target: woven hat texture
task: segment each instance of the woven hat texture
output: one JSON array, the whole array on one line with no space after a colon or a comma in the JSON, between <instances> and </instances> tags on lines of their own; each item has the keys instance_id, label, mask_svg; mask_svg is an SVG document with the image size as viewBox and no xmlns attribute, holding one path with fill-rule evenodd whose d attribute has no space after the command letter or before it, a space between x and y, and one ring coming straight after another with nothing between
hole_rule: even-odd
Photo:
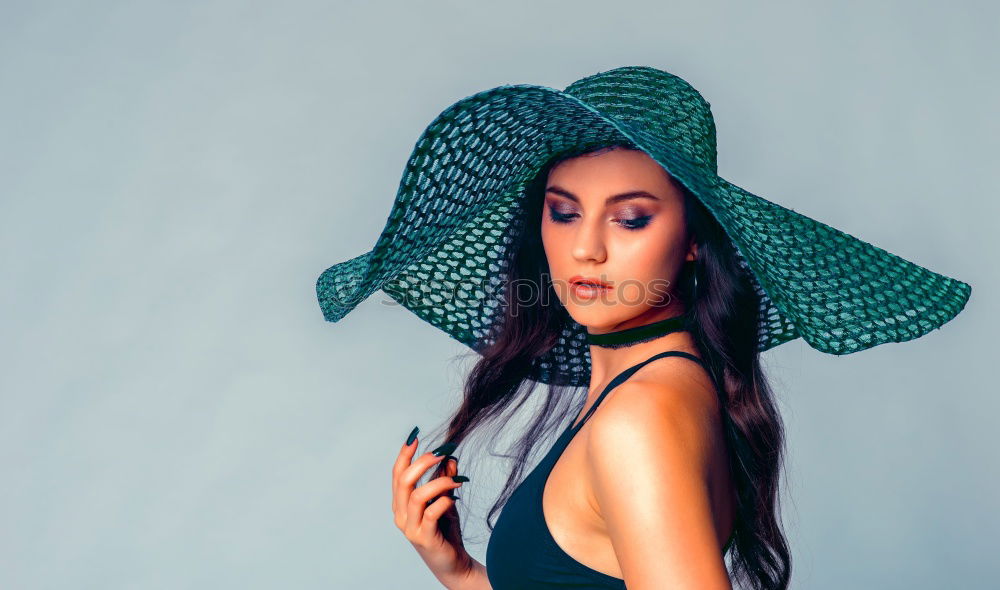
<instances>
[{"instance_id":1,"label":"woven hat texture","mask_svg":"<svg viewBox=\"0 0 1000 590\"><path fill-rule=\"evenodd\" d=\"M379 288L419 317L478 351L489 343L491 325L504 290L506 250L515 242L525 186L549 158L568 149L617 142L641 148L695 195L719 222L750 272L761 302L758 349L763 351L799 337L821 352L844 355L885 343L912 340L946 323L963 309L972 291L969 284L934 272L823 223L751 193L717 175L716 129L709 103L685 79L648 66L623 66L578 79L562 91L536 84L503 85L468 96L446 108L423 130L407 162L386 225L370 251L325 269L315 284L324 319L335 323ZM532 364L530 377L544 383L587 386L591 374L585 327L569 320L556 346Z\"/></svg>"}]
</instances>

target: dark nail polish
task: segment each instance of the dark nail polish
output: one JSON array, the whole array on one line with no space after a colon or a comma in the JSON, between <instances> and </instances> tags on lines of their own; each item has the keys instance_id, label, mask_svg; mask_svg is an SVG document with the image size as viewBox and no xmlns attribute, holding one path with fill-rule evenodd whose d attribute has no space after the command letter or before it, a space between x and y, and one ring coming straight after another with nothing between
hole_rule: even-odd
<instances>
[{"instance_id":1,"label":"dark nail polish","mask_svg":"<svg viewBox=\"0 0 1000 590\"><path fill-rule=\"evenodd\" d=\"M457 443L453 442L446 442L434 450L432 454L436 456L448 455L454 451L457 447Z\"/></svg>"},{"instance_id":2,"label":"dark nail polish","mask_svg":"<svg viewBox=\"0 0 1000 590\"><path fill-rule=\"evenodd\" d=\"M411 445L415 439L419 431L419 427L415 426L408 436L406 442L407 446Z\"/></svg>"},{"instance_id":3,"label":"dark nail polish","mask_svg":"<svg viewBox=\"0 0 1000 590\"><path fill-rule=\"evenodd\" d=\"M457 466L458 458L452 455L447 455L444 460L446 462L450 460L454 460Z\"/></svg>"},{"instance_id":4,"label":"dark nail polish","mask_svg":"<svg viewBox=\"0 0 1000 590\"><path fill-rule=\"evenodd\" d=\"M456 476L452 476L453 481L456 482L468 482L469 478L465 476L461 475L454 475Z\"/></svg>"}]
</instances>

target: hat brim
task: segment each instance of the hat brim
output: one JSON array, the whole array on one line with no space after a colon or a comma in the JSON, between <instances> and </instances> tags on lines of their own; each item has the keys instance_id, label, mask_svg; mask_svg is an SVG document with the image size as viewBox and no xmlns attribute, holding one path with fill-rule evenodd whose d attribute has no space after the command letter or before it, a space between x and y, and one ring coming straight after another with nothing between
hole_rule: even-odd
<instances>
[{"instance_id":1,"label":"hat brim","mask_svg":"<svg viewBox=\"0 0 1000 590\"><path fill-rule=\"evenodd\" d=\"M477 351L485 344L505 277L504 254L514 239L511 225L519 219L521 196L526 184L552 155L575 146L625 140L641 148L691 191L715 217L754 276L754 286L761 298L759 350L766 350L800 336L813 348L830 354L848 354L884 343L909 341L945 324L963 309L971 293L971 285L929 270L821 222L756 195L713 173L707 174L662 139L629 122L605 114L571 94L544 86L522 84L501 86L466 97L444 110L421 134L408 161L384 229L370 251L325 269L316 282L317 298L326 321L336 322L379 288L409 310ZM589 354L580 325L568 325L557 347L531 371L539 381L586 385L589 379Z\"/></svg>"}]
</instances>

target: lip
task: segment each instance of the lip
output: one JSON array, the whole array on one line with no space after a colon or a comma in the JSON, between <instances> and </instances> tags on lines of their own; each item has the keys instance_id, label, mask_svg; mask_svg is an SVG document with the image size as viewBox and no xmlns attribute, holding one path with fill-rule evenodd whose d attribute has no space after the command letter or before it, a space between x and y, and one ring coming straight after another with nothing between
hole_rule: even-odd
<instances>
[{"instance_id":1,"label":"lip","mask_svg":"<svg viewBox=\"0 0 1000 590\"><path fill-rule=\"evenodd\" d=\"M594 277L587 277L580 275L575 275L569 279L569 283L574 286L578 285L585 286L592 288L602 288L607 289L611 288L611 285Z\"/></svg>"}]
</instances>

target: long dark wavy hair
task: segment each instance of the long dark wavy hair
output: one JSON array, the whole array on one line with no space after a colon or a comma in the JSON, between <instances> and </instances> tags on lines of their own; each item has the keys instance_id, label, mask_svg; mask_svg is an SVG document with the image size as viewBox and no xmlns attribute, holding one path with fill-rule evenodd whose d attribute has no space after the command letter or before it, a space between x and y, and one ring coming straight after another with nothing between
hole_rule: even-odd
<instances>
[{"instance_id":1,"label":"long dark wavy hair","mask_svg":"<svg viewBox=\"0 0 1000 590\"><path fill-rule=\"evenodd\" d=\"M718 222L685 186L671 176L672 183L684 193L686 223L698 246L697 260L685 264L678 278L677 293L694 320L691 334L717 386L731 473L738 499L733 539L726 553L730 578L736 587L758 590L784 590L789 584L791 565L790 551L780 525L779 484L784 452L784 427L759 360L757 343L760 302L744 264ZM503 418L522 407L539 383L527 378L528 361L552 349L569 314L550 290L547 306L537 297L526 303L514 291L516 284L528 283L552 289L540 233L544 191L550 168L566 159L607 149L637 149L632 144L610 143L555 154L526 186L518 247L510 247L504 305L495 322L493 343L477 353L481 355L465 380L462 403L448 421L445 439L459 444L485 423L500 424L494 432L510 430ZM537 442L557 428L569 412L566 386L549 385L545 398L520 437L503 456L514 461L503 490L485 518L491 532L494 518L516 488ZM438 521L444 538L458 547L463 546L457 511L453 509ZM445 461L435 467L433 477L445 476Z\"/></svg>"}]
</instances>

